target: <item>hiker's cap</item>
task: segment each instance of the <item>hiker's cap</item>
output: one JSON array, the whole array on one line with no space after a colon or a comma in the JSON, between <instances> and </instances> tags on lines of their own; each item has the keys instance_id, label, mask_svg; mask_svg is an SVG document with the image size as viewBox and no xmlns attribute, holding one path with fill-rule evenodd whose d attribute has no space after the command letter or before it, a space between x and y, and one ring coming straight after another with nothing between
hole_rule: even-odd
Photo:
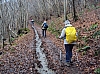
<instances>
[{"instance_id":1,"label":"hiker's cap","mask_svg":"<svg viewBox=\"0 0 100 74\"><path fill-rule=\"evenodd\" d=\"M30 20L33 21L35 20Z\"/></svg>"},{"instance_id":2,"label":"hiker's cap","mask_svg":"<svg viewBox=\"0 0 100 74\"><path fill-rule=\"evenodd\" d=\"M46 21L43 22L46 23Z\"/></svg>"},{"instance_id":3,"label":"hiker's cap","mask_svg":"<svg viewBox=\"0 0 100 74\"><path fill-rule=\"evenodd\" d=\"M73 26L71 25L69 20L67 20L64 22L65 26Z\"/></svg>"},{"instance_id":4,"label":"hiker's cap","mask_svg":"<svg viewBox=\"0 0 100 74\"><path fill-rule=\"evenodd\" d=\"M67 19L64 23L65 25L70 24L70 21L68 20Z\"/></svg>"}]
</instances>

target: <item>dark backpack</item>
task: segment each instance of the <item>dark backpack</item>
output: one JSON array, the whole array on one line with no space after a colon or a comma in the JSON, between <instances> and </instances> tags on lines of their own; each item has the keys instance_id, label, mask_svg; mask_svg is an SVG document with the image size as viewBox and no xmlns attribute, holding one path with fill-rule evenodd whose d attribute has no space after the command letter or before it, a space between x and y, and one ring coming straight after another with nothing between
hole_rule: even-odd
<instances>
[{"instance_id":1,"label":"dark backpack","mask_svg":"<svg viewBox=\"0 0 100 74\"><path fill-rule=\"evenodd\" d=\"M44 28L48 28L48 27L47 23L44 23L43 26Z\"/></svg>"}]
</instances>

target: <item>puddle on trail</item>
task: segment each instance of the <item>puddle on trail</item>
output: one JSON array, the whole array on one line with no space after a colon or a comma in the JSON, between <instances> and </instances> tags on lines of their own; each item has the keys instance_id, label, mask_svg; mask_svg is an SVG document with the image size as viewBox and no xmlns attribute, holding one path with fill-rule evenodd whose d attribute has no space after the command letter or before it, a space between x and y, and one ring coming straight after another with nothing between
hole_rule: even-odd
<instances>
[{"instance_id":1,"label":"puddle on trail","mask_svg":"<svg viewBox=\"0 0 100 74\"><path fill-rule=\"evenodd\" d=\"M38 60L42 62L41 63L43 67L42 68L38 68L36 64L36 68L40 74L55 74L54 71L53 71L47 67L48 65L48 63L46 57L44 52L43 54L43 50L45 49L41 48L42 41L40 40L42 39L40 39L38 34L35 28L33 26L32 28L34 29L36 38L36 53L38 57Z\"/></svg>"}]
</instances>

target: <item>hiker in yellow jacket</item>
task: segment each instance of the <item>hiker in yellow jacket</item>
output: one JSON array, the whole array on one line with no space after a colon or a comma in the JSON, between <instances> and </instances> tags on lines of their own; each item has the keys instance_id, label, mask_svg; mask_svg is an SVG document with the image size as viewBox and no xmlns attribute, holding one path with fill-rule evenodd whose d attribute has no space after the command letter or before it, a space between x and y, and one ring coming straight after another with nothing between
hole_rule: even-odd
<instances>
[{"instance_id":1,"label":"hiker in yellow jacket","mask_svg":"<svg viewBox=\"0 0 100 74\"><path fill-rule=\"evenodd\" d=\"M63 38L64 40L64 44L66 52L66 61L65 65L70 66L72 62L71 60L72 56L72 52L73 46L77 43L75 41L69 44L67 40L66 39L66 35L65 31L67 27L72 27L72 26L69 21L70 20L66 20L64 23L65 25L63 29L59 38ZM77 34L76 35L77 37Z\"/></svg>"}]
</instances>

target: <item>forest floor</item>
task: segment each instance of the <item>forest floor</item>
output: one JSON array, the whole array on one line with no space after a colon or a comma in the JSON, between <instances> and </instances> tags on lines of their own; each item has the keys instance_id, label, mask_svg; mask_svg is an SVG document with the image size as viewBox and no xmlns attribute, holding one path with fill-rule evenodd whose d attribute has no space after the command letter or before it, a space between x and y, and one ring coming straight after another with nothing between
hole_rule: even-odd
<instances>
[{"instance_id":1,"label":"forest floor","mask_svg":"<svg viewBox=\"0 0 100 74\"><path fill-rule=\"evenodd\" d=\"M2 50L2 54L0 56L0 74L95 74L94 71L96 68L100 68L100 55L96 56L94 56L95 50L97 50L97 49L100 50L100 38L96 40L91 38L90 39L88 44L92 46L91 47L87 52L80 53L82 52L77 52L77 44L73 49L73 56L72 61L73 59L73 63L70 68L64 65L65 63L65 51L63 43L63 40L57 39L54 35L47 31L47 36L46 38L42 37L42 33L41 26L40 26L35 23L33 29L29 24L28 27L30 30L31 31L27 34L20 37L13 42L12 46L8 45L6 45L4 49L0 49L1 52ZM88 35L90 36L91 31L87 32L83 32L83 29L89 27L90 25L95 23L98 22L98 29L100 29L100 20L97 20L97 18L92 18L95 16L93 13L95 12L91 12L91 13L87 13L83 14L88 16L83 19L84 18L82 18L84 22L80 21L79 21L75 23L71 23L75 26L80 29L82 29L81 35ZM79 41L78 43L83 44L85 43L82 40L81 43ZM60 60L60 53L62 51L61 55L62 53L61 59L63 60ZM92 34L94 31L98 31L97 30L93 30ZM98 51L98 55L100 52ZM92 15L90 16L89 16L90 14ZM92 16L93 14L94 16Z\"/></svg>"},{"instance_id":2,"label":"forest floor","mask_svg":"<svg viewBox=\"0 0 100 74\"><path fill-rule=\"evenodd\" d=\"M29 26L30 32L28 34L18 38L14 43L16 43L11 46L9 45L5 46L5 48L1 51L3 51L3 55L0 56L0 73L3 74L25 74L23 73L28 74L54 74L52 73L57 74L79 74L83 72L78 69L77 61L73 60L75 61L71 67L68 67L64 65L65 62L65 53L63 53L64 55L62 55L62 60L61 62L59 55L60 57L60 48L55 45L54 41L55 37L48 32L47 31L47 36L46 38L42 37L42 31L40 27L35 24L36 25L34 25L38 33L42 43L41 46L41 48L45 48L44 49L42 53L45 53L48 63L47 67L53 71L53 73L48 72L48 69L45 73L38 70L38 68L42 68L43 68L43 64L40 63L42 62L38 59L39 57L38 58L39 51L37 54L36 50L37 46L36 45L36 39L35 35L36 36L34 31L32 27L31 29L31 26ZM37 64L37 69L35 64Z\"/></svg>"}]
</instances>

